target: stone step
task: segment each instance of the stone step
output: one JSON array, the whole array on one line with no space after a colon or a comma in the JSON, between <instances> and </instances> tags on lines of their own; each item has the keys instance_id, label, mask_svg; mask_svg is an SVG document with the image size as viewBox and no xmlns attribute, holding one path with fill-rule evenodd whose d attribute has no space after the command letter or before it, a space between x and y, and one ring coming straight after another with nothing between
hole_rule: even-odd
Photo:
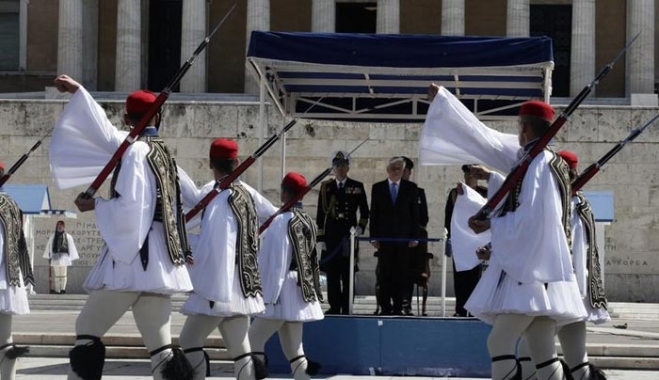
<instances>
[{"instance_id":1,"label":"stone step","mask_svg":"<svg viewBox=\"0 0 659 380\"><path fill-rule=\"evenodd\" d=\"M659 358L655 357L604 356L597 356L589 354L589 361L598 367L604 369L631 369L654 370L659 369ZM144 347L122 346L106 346L106 358L111 359L149 359L148 351ZM51 357L64 358L68 357L71 346L47 345L49 346L35 345L31 345L29 353L25 356L36 357ZM213 362L220 362L231 363L230 356L225 348L206 348L205 350Z\"/></svg>"},{"instance_id":2,"label":"stone step","mask_svg":"<svg viewBox=\"0 0 659 380\"><path fill-rule=\"evenodd\" d=\"M649 303L609 303L609 312L613 318L630 319L642 319L655 320L659 319L659 304Z\"/></svg>"},{"instance_id":3,"label":"stone step","mask_svg":"<svg viewBox=\"0 0 659 380\"><path fill-rule=\"evenodd\" d=\"M645 370L655 370L659 369L659 358L649 358L641 357L643 358L631 357L601 357L591 356L589 355L589 362L601 369L632 370L630 369Z\"/></svg>"},{"instance_id":4,"label":"stone step","mask_svg":"<svg viewBox=\"0 0 659 380\"><path fill-rule=\"evenodd\" d=\"M659 358L659 344L653 345L634 344L590 343L587 346L587 351L589 356L600 357L610 357ZM71 333L15 333L13 336L14 342L19 345L38 346L65 346L70 347L74 345L75 341L75 334ZM140 334L108 334L103 337L103 341L106 347L124 347L143 348L143 342ZM205 347L217 349L224 349L225 347L222 337L214 336L207 339L205 343ZM178 336L173 336L172 343L175 345L179 345ZM556 347L559 354L562 353L561 346L557 343Z\"/></svg>"},{"instance_id":5,"label":"stone step","mask_svg":"<svg viewBox=\"0 0 659 380\"><path fill-rule=\"evenodd\" d=\"M87 295L69 294L56 295L46 294L29 295L29 302L31 310L81 310L87 300ZM368 315L372 315L376 308L376 301L375 296L356 296L353 307L354 314ZM429 316L441 316L441 297L429 297L427 301L427 312ZM172 306L174 311L179 311L187 297L182 295L176 295L172 297ZM455 299L447 297L444 302L447 316L452 315L454 311ZM421 299L418 301L418 311L416 297L412 301L412 305L413 313L420 314ZM320 305L325 310L329 309L329 305L326 302Z\"/></svg>"},{"instance_id":6,"label":"stone step","mask_svg":"<svg viewBox=\"0 0 659 380\"><path fill-rule=\"evenodd\" d=\"M22 333L13 333L12 336L15 343L21 345L41 345L45 346L50 345L61 345L72 346L75 342L75 334L71 333ZM140 334L107 334L103 336L103 343L107 346L143 347L143 341ZM205 347L225 348L222 337L213 336L205 340ZM178 336L172 336L172 343L179 346Z\"/></svg>"},{"instance_id":7,"label":"stone step","mask_svg":"<svg viewBox=\"0 0 659 380\"><path fill-rule=\"evenodd\" d=\"M73 294L54 295L48 294L35 294L29 296L30 307L34 310L81 310L87 298L87 295ZM659 320L659 304L649 303L635 303L611 302L609 305L609 311L612 318L629 319ZM370 315L376 310L376 303L375 296L365 295L355 296L353 309L355 314ZM442 301L441 297L429 297L427 301L427 312L429 316L440 316L442 308ZM445 309L445 316L449 316L453 315L455 304L455 298L451 297L447 297L444 301ZM183 304L188 298L184 295L176 295L172 297L173 310L178 311ZM412 305L413 313L418 314L416 296L412 300ZM326 301L322 306L323 310L327 310L329 306ZM421 300L418 301L420 306Z\"/></svg>"},{"instance_id":8,"label":"stone step","mask_svg":"<svg viewBox=\"0 0 659 380\"><path fill-rule=\"evenodd\" d=\"M614 369L659 369L659 345L604 344L591 344L587 345L588 356L591 362L601 368ZM47 334L29 333L15 333L14 342L19 345L25 345L30 346L30 352L28 356L37 357L68 357L68 353L75 341L75 335L71 333L51 333ZM109 334L103 337L103 341L106 346L106 357L121 359L149 359L148 351L143 347L143 343L139 334ZM215 361L228 361L230 358L221 337L214 336L208 339L205 345L211 359ZM178 345L178 336L173 336L173 344ZM561 347L557 343L557 352L561 354Z\"/></svg>"},{"instance_id":9,"label":"stone step","mask_svg":"<svg viewBox=\"0 0 659 380\"><path fill-rule=\"evenodd\" d=\"M122 346L106 346L105 358L122 359L149 359L149 353L144 347ZM29 353L25 356L36 357L53 357L64 358L68 357L71 346L49 345L31 345ZM211 348L204 348L211 360L220 361L229 361L231 357L225 348Z\"/></svg>"}]
</instances>

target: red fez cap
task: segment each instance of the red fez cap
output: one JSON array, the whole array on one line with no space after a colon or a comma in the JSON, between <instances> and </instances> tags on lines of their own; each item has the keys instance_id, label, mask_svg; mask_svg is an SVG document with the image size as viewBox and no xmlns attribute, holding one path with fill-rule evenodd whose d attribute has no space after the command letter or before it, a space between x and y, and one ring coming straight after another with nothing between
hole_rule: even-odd
<instances>
[{"instance_id":1,"label":"red fez cap","mask_svg":"<svg viewBox=\"0 0 659 380\"><path fill-rule=\"evenodd\" d=\"M564 150L558 152L558 155L563 158L563 160L567 163L569 167L573 169L577 169L578 161L578 156L574 153L570 151Z\"/></svg>"},{"instance_id":2,"label":"red fez cap","mask_svg":"<svg viewBox=\"0 0 659 380\"><path fill-rule=\"evenodd\" d=\"M210 148L210 158L223 159L237 158L238 154L238 146L237 142L231 139L222 138L218 138L213 141Z\"/></svg>"},{"instance_id":3,"label":"red fez cap","mask_svg":"<svg viewBox=\"0 0 659 380\"><path fill-rule=\"evenodd\" d=\"M149 108L155 101L157 97L155 93L145 90L137 90L132 93L127 97L126 102L126 112L129 114L142 114L146 112Z\"/></svg>"},{"instance_id":4,"label":"red fez cap","mask_svg":"<svg viewBox=\"0 0 659 380\"><path fill-rule=\"evenodd\" d=\"M528 101L522 104L519 111L519 116L527 115L539 117L550 122L552 122L554 118L554 109L550 105L546 103L541 101L534 100L532 101Z\"/></svg>"},{"instance_id":5,"label":"red fez cap","mask_svg":"<svg viewBox=\"0 0 659 380\"><path fill-rule=\"evenodd\" d=\"M5 170L5 166L4 162L0 161L0 170L4 170L3 171Z\"/></svg>"},{"instance_id":6,"label":"red fez cap","mask_svg":"<svg viewBox=\"0 0 659 380\"><path fill-rule=\"evenodd\" d=\"M285 185L293 191L297 193L301 191L307 186L307 182L305 177L301 174L296 172L290 172L285 175L282 181L282 185Z\"/></svg>"}]
</instances>

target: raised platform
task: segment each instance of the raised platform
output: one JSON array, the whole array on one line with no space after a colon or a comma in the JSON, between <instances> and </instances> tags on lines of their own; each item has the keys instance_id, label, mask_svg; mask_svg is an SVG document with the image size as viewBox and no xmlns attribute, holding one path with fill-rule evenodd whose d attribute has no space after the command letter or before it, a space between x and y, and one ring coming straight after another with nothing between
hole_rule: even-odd
<instances>
[{"instance_id":1,"label":"raised platform","mask_svg":"<svg viewBox=\"0 0 659 380\"><path fill-rule=\"evenodd\" d=\"M458 377L490 377L490 361L485 342L491 327L475 319L356 316L329 316L321 321L304 324L304 351L309 358L322 363L321 374L385 375L400 375L441 377L445 376ZM291 370L282 352L277 334L266 344L266 350L269 360L270 370L275 373L285 373Z\"/></svg>"}]
</instances>

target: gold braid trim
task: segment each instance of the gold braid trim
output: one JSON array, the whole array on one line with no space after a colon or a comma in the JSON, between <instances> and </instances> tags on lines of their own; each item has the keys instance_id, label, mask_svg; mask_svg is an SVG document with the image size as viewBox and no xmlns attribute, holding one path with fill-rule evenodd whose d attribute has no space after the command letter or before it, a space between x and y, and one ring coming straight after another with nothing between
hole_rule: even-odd
<instances>
[{"instance_id":1,"label":"gold braid trim","mask_svg":"<svg viewBox=\"0 0 659 380\"><path fill-rule=\"evenodd\" d=\"M576 207L577 213L585 226L588 248L587 252L588 254L586 262L588 273L588 284L589 302L593 308L602 308L607 309L607 303L602 276L602 272L600 263L596 237L596 225L591 205L580 190L577 194L579 201Z\"/></svg>"},{"instance_id":2,"label":"gold braid trim","mask_svg":"<svg viewBox=\"0 0 659 380\"><path fill-rule=\"evenodd\" d=\"M298 281L301 291L303 300L309 303L317 300L323 303L323 298L320 283L320 275L318 255L315 249L316 241L316 229L315 224L311 218L303 211L297 208L292 210L293 216L288 223L288 236L292 244L293 250L293 259L297 263Z\"/></svg>"},{"instance_id":3,"label":"gold braid trim","mask_svg":"<svg viewBox=\"0 0 659 380\"><path fill-rule=\"evenodd\" d=\"M0 192L0 220L4 233L5 268L6 276L9 286L20 286L20 277L22 273L24 285L30 284L36 285L28 252L22 225L22 213L15 201L6 194Z\"/></svg>"},{"instance_id":4,"label":"gold braid trim","mask_svg":"<svg viewBox=\"0 0 659 380\"><path fill-rule=\"evenodd\" d=\"M185 254L190 251L185 224L185 216L183 211L179 178L175 161L162 140L157 138L150 138L147 142L150 148L147 159L156 179L157 188L156 213L157 219L161 219L164 227L164 233L168 251L171 262L176 266L180 266L185 264Z\"/></svg>"},{"instance_id":5,"label":"gold braid trim","mask_svg":"<svg viewBox=\"0 0 659 380\"><path fill-rule=\"evenodd\" d=\"M566 162L549 147L545 148L552 153L552 157L549 162L549 165L556 180L558 185L562 203L562 214L561 219L565 232L569 247L572 247L571 226L571 183L569 175L569 168Z\"/></svg>"},{"instance_id":6,"label":"gold braid trim","mask_svg":"<svg viewBox=\"0 0 659 380\"><path fill-rule=\"evenodd\" d=\"M337 201L334 193L329 198L328 196L329 188L328 188L334 179L331 179L326 181L321 184L321 202L323 209L325 212L325 217L332 216L330 217L335 218L335 206Z\"/></svg>"},{"instance_id":7,"label":"gold braid trim","mask_svg":"<svg viewBox=\"0 0 659 380\"><path fill-rule=\"evenodd\" d=\"M245 298L262 294L262 288L258 265L258 260L259 238L258 233L259 225L255 205L249 192L240 183L232 183L229 187L232 191L228 199L228 203L232 210L237 220L238 225L236 243L236 252L235 252L240 278L241 289Z\"/></svg>"}]
</instances>

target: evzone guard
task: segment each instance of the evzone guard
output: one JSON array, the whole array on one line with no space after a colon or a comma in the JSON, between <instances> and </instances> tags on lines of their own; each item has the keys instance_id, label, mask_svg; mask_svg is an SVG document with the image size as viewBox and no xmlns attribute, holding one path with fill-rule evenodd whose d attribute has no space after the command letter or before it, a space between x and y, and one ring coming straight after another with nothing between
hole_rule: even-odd
<instances>
[{"instance_id":1,"label":"evzone guard","mask_svg":"<svg viewBox=\"0 0 659 380\"><path fill-rule=\"evenodd\" d=\"M23 215L17 203L6 193L0 187L0 379L5 380L15 380L17 358L23 355L29 350L25 347L17 347L12 341L12 321L13 315L22 315L30 313L26 287L29 284L35 285L31 264L23 229ZM0 178L4 175L5 168L4 163L0 162Z\"/></svg>"},{"instance_id":2,"label":"evzone guard","mask_svg":"<svg viewBox=\"0 0 659 380\"><path fill-rule=\"evenodd\" d=\"M234 361L234 374L238 380L249 380L266 377L265 369L260 362L254 360L248 337L250 317L265 310L257 258L259 246L258 228L260 224L277 210L268 200L243 181L236 180L214 197L204 210L189 222L191 226L201 221L200 233L194 244L195 263L190 268L194 290L180 310L187 318L180 334L180 343L194 370L194 380L204 379L210 375L208 358L203 350L205 340L214 329L219 329L230 356ZM219 183L241 163L238 157L238 145L234 140L221 138L213 141L210 148L210 165L214 179L194 194L184 194L184 201L188 207L194 206L211 191L219 190ZM193 183L185 175L182 182Z\"/></svg>"},{"instance_id":3,"label":"evzone guard","mask_svg":"<svg viewBox=\"0 0 659 380\"><path fill-rule=\"evenodd\" d=\"M303 330L303 323L320 320L324 318L320 303L323 299L320 284L320 275L316 250L316 227L312 218L303 211L300 198L298 205L275 217L264 233L259 262L262 276L264 291L265 313L256 316L249 332L250 343L253 350L261 352L266 364L267 360L263 352L266 342L275 332L279 332L279 339L284 353L289 362L295 380L307 380L318 372L320 365L306 357L302 344ZM281 181L281 202L285 204L301 194L308 185L304 176L295 172L289 172Z\"/></svg>"},{"instance_id":4,"label":"evzone guard","mask_svg":"<svg viewBox=\"0 0 659 380\"><path fill-rule=\"evenodd\" d=\"M124 153L112 177L110 198L79 196L74 203L81 212L94 211L98 228L105 242L98 259L83 285L89 296L75 323L76 337L75 345L70 354L71 369L67 379L101 379L105 354L102 337L130 308L150 356L153 376L156 380L191 379L190 365L182 352L171 344L170 322L172 294L192 291L192 284L185 265L186 255L189 251L180 196L181 192L176 163L158 134L161 116L159 111ZM127 135L112 125L103 110L80 84L66 75L60 75L55 81L55 86L62 92L72 93L72 97L56 122L49 151L52 177L60 189L89 184ZM126 100L124 122L130 126L135 125L156 99L156 95L140 89L130 94Z\"/></svg>"}]
</instances>

